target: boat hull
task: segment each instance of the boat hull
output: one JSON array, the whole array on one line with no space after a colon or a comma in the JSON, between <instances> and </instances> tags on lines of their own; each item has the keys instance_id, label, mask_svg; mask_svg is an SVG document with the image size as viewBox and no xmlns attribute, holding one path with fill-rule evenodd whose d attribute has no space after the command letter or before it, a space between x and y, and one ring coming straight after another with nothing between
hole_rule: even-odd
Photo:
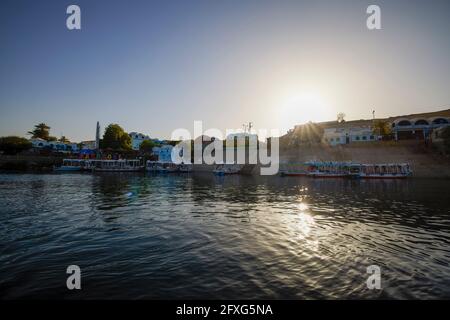
<instances>
[{"instance_id":1,"label":"boat hull","mask_svg":"<svg viewBox=\"0 0 450 320\"><path fill-rule=\"evenodd\" d=\"M60 167L54 168L54 171L57 172L76 172L84 170L80 167L67 166L64 166Z\"/></svg>"}]
</instances>

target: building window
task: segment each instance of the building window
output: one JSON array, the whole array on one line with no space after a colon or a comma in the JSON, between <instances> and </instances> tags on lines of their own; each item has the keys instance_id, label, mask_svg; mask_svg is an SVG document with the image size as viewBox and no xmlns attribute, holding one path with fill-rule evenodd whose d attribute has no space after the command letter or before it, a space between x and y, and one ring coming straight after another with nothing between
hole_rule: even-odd
<instances>
[{"instance_id":1,"label":"building window","mask_svg":"<svg viewBox=\"0 0 450 320\"><path fill-rule=\"evenodd\" d=\"M356 140L359 141L360 139L360 137L358 136L356 136Z\"/></svg>"},{"instance_id":2,"label":"building window","mask_svg":"<svg viewBox=\"0 0 450 320\"><path fill-rule=\"evenodd\" d=\"M340 138L338 136L336 139L336 142L339 142L340 140Z\"/></svg>"},{"instance_id":3,"label":"building window","mask_svg":"<svg viewBox=\"0 0 450 320\"><path fill-rule=\"evenodd\" d=\"M365 136L362 137L363 140L367 140L367 137Z\"/></svg>"},{"instance_id":4,"label":"building window","mask_svg":"<svg viewBox=\"0 0 450 320\"><path fill-rule=\"evenodd\" d=\"M334 140L334 138L332 138L331 137L330 142L333 142Z\"/></svg>"},{"instance_id":5,"label":"building window","mask_svg":"<svg viewBox=\"0 0 450 320\"><path fill-rule=\"evenodd\" d=\"M374 140L374 136L372 134L370 137L370 140Z\"/></svg>"}]
</instances>

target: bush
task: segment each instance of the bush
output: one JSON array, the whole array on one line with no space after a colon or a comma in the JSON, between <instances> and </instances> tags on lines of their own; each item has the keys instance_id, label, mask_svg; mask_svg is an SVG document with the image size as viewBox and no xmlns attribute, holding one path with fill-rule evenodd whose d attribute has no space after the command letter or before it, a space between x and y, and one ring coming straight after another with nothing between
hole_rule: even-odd
<instances>
[{"instance_id":1,"label":"bush","mask_svg":"<svg viewBox=\"0 0 450 320\"><path fill-rule=\"evenodd\" d=\"M1 137L0 140L0 151L2 151L7 155L14 155L20 152L30 149L32 146L31 142L24 138L15 136L9 136L7 137Z\"/></svg>"}]
</instances>

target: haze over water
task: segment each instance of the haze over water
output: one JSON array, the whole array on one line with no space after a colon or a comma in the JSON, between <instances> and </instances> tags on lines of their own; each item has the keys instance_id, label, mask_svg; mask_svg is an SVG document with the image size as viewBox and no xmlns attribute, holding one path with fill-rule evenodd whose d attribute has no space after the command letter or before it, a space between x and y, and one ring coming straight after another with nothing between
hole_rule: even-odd
<instances>
[{"instance_id":1,"label":"haze over water","mask_svg":"<svg viewBox=\"0 0 450 320\"><path fill-rule=\"evenodd\" d=\"M0 298L123 298L127 299L150 298L450 298L450 222L448 182L443 180L371 181L320 180L294 178L233 176L220 178L211 175L165 176L114 173L93 175L89 174L5 174L0 175ZM66 290L66 267L73 264L81 266L82 291ZM373 264L381 266L382 291L370 290L366 288L366 267Z\"/></svg>"}]
</instances>

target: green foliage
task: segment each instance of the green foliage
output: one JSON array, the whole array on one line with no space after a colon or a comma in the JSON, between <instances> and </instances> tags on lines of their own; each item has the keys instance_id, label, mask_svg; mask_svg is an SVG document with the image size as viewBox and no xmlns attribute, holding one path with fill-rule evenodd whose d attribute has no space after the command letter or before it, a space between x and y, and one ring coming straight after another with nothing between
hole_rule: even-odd
<instances>
[{"instance_id":1,"label":"green foliage","mask_svg":"<svg viewBox=\"0 0 450 320\"><path fill-rule=\"evenodd\" d=\"M32 138L40 138L46 140L50 139L49 138L49 133L50 127L48 126L44 123L40 123L34 126L34 130L28 132L28 134L32 135Z\"/></svg>"},{"instance_id":2,"label":"green foliage","mask_svg":"<svg viewBox=\"0 0 450 320\"><path fill-rule=\"evenodd\" d=\"M5 154L10 155L14 155L22 151L30 149L32 146L31 142L24 138L15 136L10 136L6 137L1 137L0 140L0 151L3 151Z\"/></svg>"},{"instance_id":3,"label":"green foliage","mask_svg":"<svg viewBox=\"0 0 450 320\"><path fill-rule=\"evenodd\" d=\"M152 151L153 147L157 146L156 145L153 141L149 140L144 140L141 144L139 148L140 148L140 150L144 152L149 153Z\"/></svg>"},{"instance_id":4,"label":"green foliage","mask_svg":"<svg viewBox=\"0 0 450 320\"><path fill-rule=\"evenodd\" d=\"M372 130L375 135L380 135L383 137L387 137L391 135L392 135L392 129L389 122L384 120L375 120L373 126Z\"/></svg>"},{"instance_id":5,"label":"green foliage","mask_svg":"<svg viewBox=\"0 0 450 320\"><path fill-rule=\"evenodd\" d=\"M107 127L106 127L102 142L101 144L103 149L122 150L131 150L131 138L128 133L125 132L122 127L117 124L111 124Z\"/></svg>"}]
</instances>

